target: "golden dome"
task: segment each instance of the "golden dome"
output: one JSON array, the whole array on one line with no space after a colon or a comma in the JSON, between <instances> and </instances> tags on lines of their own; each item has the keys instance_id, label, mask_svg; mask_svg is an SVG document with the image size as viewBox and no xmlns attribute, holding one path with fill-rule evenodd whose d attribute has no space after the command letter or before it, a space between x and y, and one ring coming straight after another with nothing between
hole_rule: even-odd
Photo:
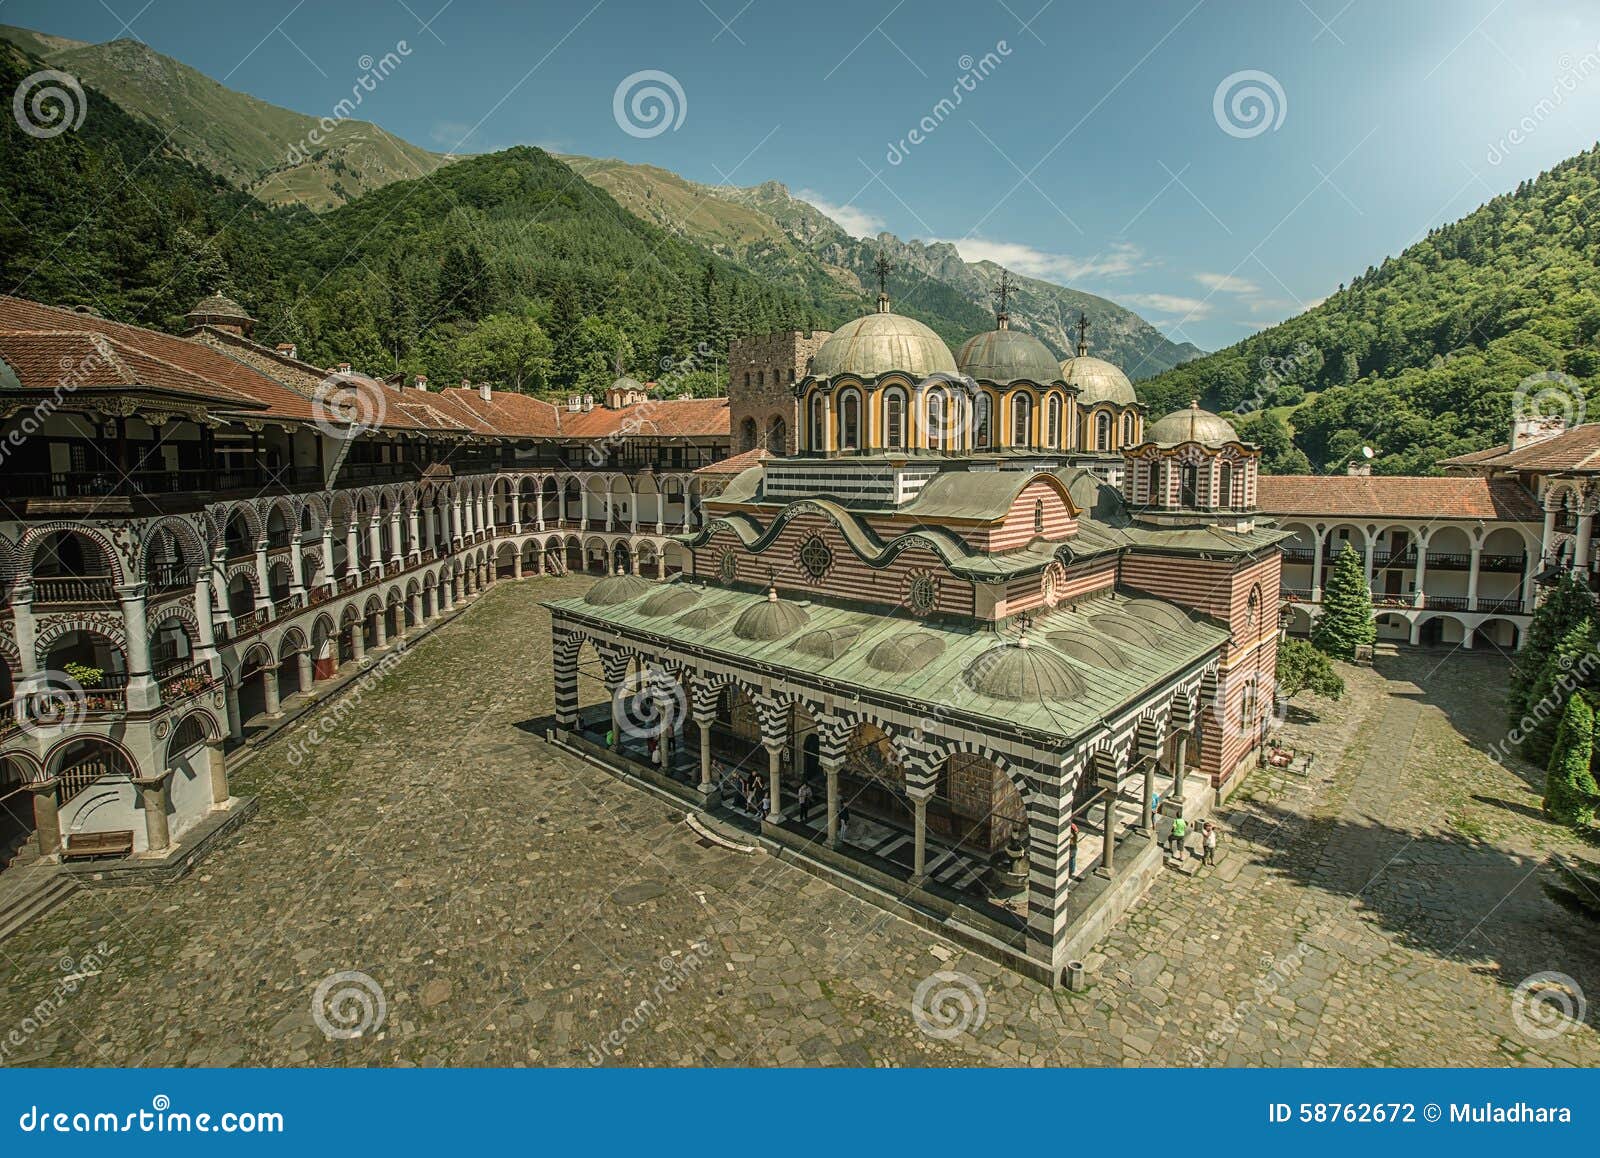
<instances>
[{"instance_id":1,"label":"golden dome","mask_svg":"<svg viewBox=\"0 0 1600 1158\"><path fill-rule=\"evenodd\" d=\"M1195 400L1190 407L1167 415L1148 428L1145 439L1165 448L1191 442L1210 447L1219 447L1227 443L1241 441L1234 427L1215 413L1202 409Z\"/></svg>"},{"instance_id":2,"label":"golden dome","mask_svg":"<svg viewBox=\"0 0 1600 1158\"><path fill-rule=\"evenodd\" d=\"M1063 361L1059 366L1061 380L1079 389L1079 406L1088 407L1100 402L1110 402L1119 406L1131 406L1137 404L1137 396L1131 382L1123 371L1113 364L1104 360L1083 354Z\"/></svg>"},{"instance_id":3,"label":"golden dome","mask_svg":"<svg viewBox=\"0 0 1600 1158\"><path fill-rule=\"evenodd\" d=\"M921 322L890 312L885 303L877 313L869 314L848 323L832 334L813 357L811 372L817 378L831 378L841 374L850 374L866 379L872 379L892 371L900 371L921 379L936 373L957 374L956 362L948 348L935 332Z\"/></svg>"},{"instance_id":4,"label":"golden dome","mask_svg":"<svg viewBox=\"0 0 1600 1158\"><path fill-rule=\"evenodd\" d=\"M1059 378L1059 368L1054 355L1038 338L1024 332L1004 328L981 333L968 340L955 357L961 373L969 377L1002 385L1024 379L1043 386Z\"/></svg>"}]
</instances>

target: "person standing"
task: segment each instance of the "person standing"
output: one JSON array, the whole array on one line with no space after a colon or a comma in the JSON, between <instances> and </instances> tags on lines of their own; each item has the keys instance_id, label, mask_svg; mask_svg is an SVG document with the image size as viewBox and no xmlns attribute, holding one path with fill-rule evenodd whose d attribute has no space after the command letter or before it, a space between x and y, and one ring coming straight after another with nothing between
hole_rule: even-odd
<instances>
[{"instance_id":1,"label":"person standing","mask_svg":"<svg viewBox=\"0 0 1600 1158\"><path fill-rule=\"evenodd\" d=\"M803 779L796 792L797 818L802 824L806 821L809 807L813 795L813 791L810 782Z\"/></svg>"},{"instance_id":2,"label":"person standing","mask_svg":"<svg viewBox=\"0 0 1600 1158\"><path fill-rule=\"evenodd\" d=\"M1204 863L1209 866L1214 866L1216 862L1218 835L1215 823L1207 821L1204 829L1203 842Z\"/></svg>"},{"instance_id":3,"label":"person standing","mask_svg":"<svg viewBox=\"0 0 1600 1158\"><path fill-rule=\"evenodd\" d=\"M1172 847L1172 857L1182 864L1185 854L1185 843L1187 832L1187 823L1182 815L1177 815L1173 820L1170 836Z\"/></svg>"}]
</instances>

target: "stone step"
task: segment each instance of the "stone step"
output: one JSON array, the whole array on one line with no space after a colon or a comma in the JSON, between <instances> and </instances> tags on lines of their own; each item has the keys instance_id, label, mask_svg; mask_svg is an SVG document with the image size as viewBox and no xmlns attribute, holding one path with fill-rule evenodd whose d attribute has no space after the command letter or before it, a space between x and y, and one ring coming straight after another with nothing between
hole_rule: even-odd
<instances>
[{"instance_id":1,"label":"stone step","mask_svg":"<svg viewBox=\"0 0 1600 1158\"><path fill-rule=\"evenodd\" d=\"M37 918L50 911L79 889L79 883L67 874L41 867L33 879L8 892L0 902L0 940L4 940Z\"/></svg>"}]
</instances>

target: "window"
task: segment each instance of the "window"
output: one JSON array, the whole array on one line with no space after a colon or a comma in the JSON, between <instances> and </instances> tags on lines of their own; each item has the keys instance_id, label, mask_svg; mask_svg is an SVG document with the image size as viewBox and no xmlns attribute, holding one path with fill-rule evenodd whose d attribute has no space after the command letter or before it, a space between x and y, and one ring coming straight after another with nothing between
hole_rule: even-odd
<instances>
[{"instance_id":1,"label":"window","mask_svg":"<svg viewBox=\"0 0 1600 1158\"><path fill-rule=\"evenodd\" d=\"M812 534L802 545L799 552L799 559L806 573L813 579L819 581L825 577L832 563L832 553L820 535Z\"/></svg>"},{"instance_id":2,"label":"window","mask_svg":"<svg viewBox=\"0 0 1600 1158\"><path fill-rule=\"evenodd\" d=\"M884 404L884 439L883 443L886 448L903 448L905 444L904 431L904 419L905 397L899 390L892 390L886 393Z\"/></svg>"},{"instance_id":3,"label":"window","mask_svg":"<svg viewBox=\"0 0 1600 1158\"><path fill-rule=\"evenodd\" d=\"M1161 490L1161 472L1159 462L1152 461L1148 465L1148 472L1147 483L1149 502L1158 503L1162 501Z\"/></svg>"},{"instance_id":4,"label":"window","mask_svg":"<svg viewBox=\"0 0 1600 1158\"><path fill-rule=\"evenodd\" d=\"M725 584L731 584L737 579L738 571L738 563L734 550L730 549L723 552L719 560L718 571L721 581Z\"/></svg>"},{"instance_id":5,"label":"window","mask_svg":"<svg viewBox=\"0 0 1600 1158\"><path fill-rule=\"evenodd\" d=\"M1136 441L1136 428L1135 415L1130 412L1123 415L1122 425L1124 446L1134 445Z\"/></svg>"},{"instance_id":6,"label":"window","mask_svg":"<svg viewBox=\"0 0 1600 1158\"><path fill-rule=\"evenodd\" d=\"M852 391L840 397L840 449L850 450L859 449L859 412L860 406L859 395Z\"/></svg>"},{"instance_id":7,"label":"window","mask_svg":"<svg viewBox=\"0 0 1600 1158\"><path fill-rule=\"evenodd\" d=\"M1101 411L1096 414L1095 423L1095 449L1099 451L1111 451L1112 418L1108 412Z\"/></svg>"},{"instance_id":8,"label":"window","mask_svg":"<svg viewBox=\"0 0 1600 1158\"><path fill-rule=\"evenodd\" d=\"M1053 448L1059 448L1061 444L1062 402L1060 396L1052 395L1049 400L1047 414L1047 445Z\"/></svg>"},{"instance_id":9,"label":"window","mask_svg":"<svg viewBox=\"0 0 1600 1158\"><path fill-rule=\"evenodd\" d=\"M749 388L751 385L751 375L749 371L744 372L744 381L743 383L745 388Z\"/></svg>"},{"instance_id":10,"label":"window","mask_svg":"<svg viewBox=\"0 0 1600 1158\"><path fill-rule=\"evenodd\" d=\"M764 385L764 371L758 371L756 377L756 383L758 388L763 387Z\"/></svg>"},{"instance_id":11,"label":"window","mask_svg":"<svg viewBox=\"0 0 1600 1158\"><path fill-rule=\"evenodd\" d=\"M1044 507L1042 499L1036 499L1034 503L1033 517L1034 531L1037 534L1043 534L1045 526Z\"/></svg>"},{"instance_id":12,"label":"window","mask_svg":"<svg viewBox=\"0 0 1600 1158\"><path fill-rule=\"evenodd\" d=\"M932 613L936 605L938 591L936 582L929 574L918 574L912 581L908 591L907 601L910 610L920 618Z\"/></svg>"},{"instance_id":13,"label":"window","mask_svg":"<svg viewBox=\"0 0 1600 1158\"><path fill-rule=\"evenodd\" d=\"M1180 479L1180 506L1187 509L1192 509L1198 506L1197 496L1198 488L1198 467L1194 464L1190 463L1182 465Z\"/></svg>"},{"instance_id":14,"label":"window","mask_svg":"<svg viewBox=\"0 0 1600 1158\"><path fill-rule=\"evenodd\" d=\"M1015 446L1024 447L1031 444L1031 397L1020 394L1014 398L1012 411L1013 421L1011 444Z\"/></svg>"},{"instance_id":15,"label":"window","mask_svg":"<svg viewBox=\"0 0 1600 1158\"><path fill-rule=\"evenodd\" d=\"M945 445L946 401L944 394L940 391L931 391L927 396L926 404L927 420L927 442L929 449L943 449Z\"/></svg>"},{"instance_id":16,"label":"window","mask_svg":"<svg viewBox=\"0 0 1600 1158\"><path fill-rule=\"evenodd\" d=\"M990 397L986 394L979 393L975 401L973 446L978 449L988 449L991 445L991 432L990 428L991 408Z\"/></svg>"},{"instance_id":17,"label":"window","mask_svg":"<svg viewBox=\"0 0 1600 1158\"><path fill-rule=\"evenodd\" d=\"M810 449L818 451L825 449L826 443L826 433L824 405L824 398L819 394L812 394L810 406L810 426L809 437Z\"/></svg>"},{"instance_id":18,"label":"window","mask_svg":"<svg viewBox=\"0 0 1600 1158\"><path fill-rule=\"evenodd\" d=\"M1218 493L1215 506L1226 509L1232 509L1234 505L1233 498L1233 472L1231 463L1225 462L1220 464L1219 473Z\"/></svg>"}]
</instances>

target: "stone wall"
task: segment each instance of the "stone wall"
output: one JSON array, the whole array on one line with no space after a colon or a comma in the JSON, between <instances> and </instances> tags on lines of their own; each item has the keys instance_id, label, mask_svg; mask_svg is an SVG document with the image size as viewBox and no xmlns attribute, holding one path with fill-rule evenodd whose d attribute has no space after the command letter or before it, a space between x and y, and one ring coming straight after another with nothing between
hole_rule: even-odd
<instances>
[{"instance_id":1,"label":"stone wall","mask_svg":"<svg viewBox=\"0 0 1600 1158\"><path fill-rule=\"evenodd\" d=\"M730 413L734 455L760 446L779 454L793 454L797 447L798 404L791 387L808 372L810 359L830 335L830 331L788 331L731 340L728 352Z\"/></svg>"}]
</instances>

